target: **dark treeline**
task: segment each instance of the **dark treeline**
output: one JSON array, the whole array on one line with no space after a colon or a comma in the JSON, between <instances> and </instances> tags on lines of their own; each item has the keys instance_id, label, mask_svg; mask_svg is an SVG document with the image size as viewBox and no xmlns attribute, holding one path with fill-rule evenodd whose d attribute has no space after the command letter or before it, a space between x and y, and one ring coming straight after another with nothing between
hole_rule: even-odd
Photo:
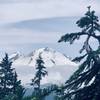
<instances>
[{"instance_id":1,"label":"dark treeline","mask_svg":"<svg viewBox=\"0 0 100 100\"><path fill-rule=\"evenodd\" d=\"M17 74L14 68L10 67L12 66L12 62L9 60L8 55L9 54L5 54L5 56L0 63L0 100L22 100L23 96L25 92L24 88L21 84L21 81L17 79Z\"/></svg>"},{"instance_id":2,"label":"dark treeline","mask_svg":"<svg viewBox=\"0 0 100 100\"><path fill-rule=\"evenodd\" d=\"M5 56L0 63L0 100L45 100L45 97L55 90L58 87L55 85L51 85L44 88L41 87L41 83L42 77L44 77L49 73L46 70L46 66L45 68L44 63L40 54L38 59L37 57L36 64L36 73L34 78L33 78L31 83L30 84L33 88L33 92L31 96L29 96L25 97L24 95L27 90L24 88L25 87L21 85L21 80L18 80L17 75L17 73L13 67L12 69L12 62L10 58L9 60L8 54L5 54Z\"/></svg>"}]
</instances>

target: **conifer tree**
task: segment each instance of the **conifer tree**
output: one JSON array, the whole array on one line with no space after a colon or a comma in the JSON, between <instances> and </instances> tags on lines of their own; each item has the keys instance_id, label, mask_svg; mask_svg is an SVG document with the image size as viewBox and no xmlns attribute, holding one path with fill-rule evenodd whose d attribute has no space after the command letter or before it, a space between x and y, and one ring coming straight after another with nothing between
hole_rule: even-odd
<instances>
[{"instance_id":1,"label":"conifer tree","mask_svg":"<svg viewBox=\"0 0 100 100\"><path fill-rule=\"evenodd\" d=\"M39 57L36 61L36 73L34 79L32 79L32 81L31 85L34 86L34 93L36 97L40 100L42 100L41 95L42 95L42 91L41 86L40 88L42 78L46 76L47 75L46 66L45 68L44 63L40 54Z\"/></svg>"},{"instance_id":2,"label":"conifer tree","mask_svg":"<svg viewBox=\"0 0 100 100\"><path fill-rule=\"evenodd\" d=\"M0 83L1 91L0 98L2 98L7 95L12 91L12 87L13 75L13 68L11 68L12 62L9 61L8 56L6 53L5 58L3 58L2 62L0 64L0 74L1 72L0 79Z\"/></svg>"},{"instance_id":3,"label":"conifer tree","mask_svg":"<svg viewBox=\"0 0 100 100\"><path fill-rule=\"evenodd\" d=\"M18 78L16 71L12 74L14 74L12 85L13 86L12 90L14 95L15 95L15 99L13 100L22 100L25 93L25 89L24 88L21 84L21 80L18 80L17 76Z\"/></svg>"},{"instance_id":4,"label":"conifer tree","mask_svg":"<svg viewBox=\"0 0 100 100\"><path fill-rule=\"evenodd\" d=\"M13 71L15 71L15 69L11 67L12 65L12 61L9 60L8 54L5 54L5 56L1 62L0 65L0 100L2 100L8 98L13 98L13 100L22 100L20 99L16 99L20 96L16 93L20 92L17 90L20 88L21 89L22 88L21 83L17 78L17 73Z\"/></svg>"},{"instance_id":5,"label":"conifer tree","mask_svg":"<svg viewBox=\"0 0 100 100\"><path fill-rule=\"evenodd\" d=\"M84 17L83 17L75 23L83 30L81 32L69 33L68 33L61 37L61 39L57 42L68 42L72 45L75 40L79 40L80 38L85 36L86 38L86 40L84 41L82 49L80 51L81 56L76 58L72 60L80 62L81 60L81 65L80 65L78 70L71 76L69 80L67 80L64 87L62 87L62 90L64 90L64 95L60 97L60 95L58 96L62 99L60 100L99 100L100 98L100 36L99 31L100 33L100 27L98 18L95 14L95 11L91 11L90 6L89 6L87 11ZM91 44L91 40L95 39L98 43L96 50Z\"/></svg>"}]
</instances>

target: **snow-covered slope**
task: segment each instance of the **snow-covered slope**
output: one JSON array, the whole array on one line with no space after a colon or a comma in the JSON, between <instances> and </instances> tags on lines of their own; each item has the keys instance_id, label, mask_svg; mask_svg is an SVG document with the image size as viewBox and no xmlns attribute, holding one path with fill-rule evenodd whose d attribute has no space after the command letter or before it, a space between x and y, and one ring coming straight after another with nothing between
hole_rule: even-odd
<instances>
[{"instance_id":1,"label":"snow-covered slope","mask_svg":"<svg viewBox=\"0 0 100 100\"><path fill-rule=\"evenodd\" d=\"M23 65L34 66L34 68L36 64L36 60L39 56L41 53L41 56L45 64L45 66L50 67L54 66L55 65L67 65L65 64L70 65L77 65L75 63L70 60L65 56L59 52L56 51L52 49L47 47L48 48L43 48L36 50L35 50L26 56L22 55L18 52L11 55L10 58L10 60L11 58L13 62L14 60L14 64L17 65Z\"/></svg>"},{"instance_id":2,"label":"snow-covered slope","mask_svg":"<svg viewBox=\"0 0 100 100\"><path fill-rule=\"evenodd\" d=\"M32 78L34 77L35 73L36 69L35 71L36 60L39 56L40 54L44 62L48 72L48 76L47 76L42 80L42 84L55 83L53 84L58 83L58 84L63 82L70 77L70 76L77 68L77 64L73 62L68 58L59 52L56 51L52 49L47 47L48 48L43 48L36 50L35 50L29 54L25 56L26 55L21 55L19 52L17 53L12 54L10 57L10 58L13 62L13 66L17 71L19 78L20 79L21 79L23 84L27 84L30 83Z\"/></svg>"}]
</instances>

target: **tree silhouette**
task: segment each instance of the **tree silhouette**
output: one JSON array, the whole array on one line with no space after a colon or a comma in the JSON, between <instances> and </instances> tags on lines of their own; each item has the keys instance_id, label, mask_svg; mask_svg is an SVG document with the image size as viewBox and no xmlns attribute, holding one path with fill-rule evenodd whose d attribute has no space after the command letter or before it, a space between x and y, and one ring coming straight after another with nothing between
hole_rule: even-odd
<instances>
[{"instance_id":1,"label":"tree silhouette","mask_svg":"<svg viewBox=\"0 0 100 100\"><path fill-rule=\"evenodd\" d=\"M12 74L14 74L13 81L12 86L13 84L13 86L12 90L14 95L16 96L14 100L22 100L24 96L25 92L25 90L23 86L21 84L21 80L18 80L18 77L16 71Z\"/></svg>"},{"instance_id":2,"label":"tree silhouette","mask_svg":"<svg viewBox=\"0 0 100 100\"><path fill-rule=\"evenodd\" d=\"M74 61L78 61L78 62L82 61L81 65L80 65L78 70L71 76L69 80L67 80L64 87L62 87L63 92L64 90L64 95L62 96L59 95L59 96L61 99L62 100L99 100L100 98L100 37L99 33L100 31L100 27L98 18L95 14L95 11L91 11L90 6L89 6L87 11L84 17L83 17L79 20L76 22L77 26L81 28L83 30L80 32L70 33L66 34L63 36L61 38L58 42L68 42L72 45L75 40L79 40L80 38L85 36L86 40L84 42L81 50L80 51L81 56L76 58L72 60ZM91 40L95 39L98 43L96 50L92 45ZM58 90L59 92L59 89Z\"/></svg>"},{"instance_id":3,"label":"tree silhouette","mask_svg":"<svg viewBox=\"0 0 100 100\"><path fill-rule=\"evenodd\" d=\"M13 62L9 61L8 56L6 53L5 58L3 58L2 62L0 64L0 83L1 91L0 98L2 98L7 95L12 91L12 87L13 77L13 70L15 69L11 68L12 63Z\"/></svg>"},{"instance_id":4,"label":"tree silhouette","mask_svg":"<svg viewBox=\"0 0 100 100\"><path fill-rule=\"evenodd\" d=\"M5 56L1 62L0 65L0 100L4 100L8 99L9 100L9 99L14 100L22 100L20 99L16 99L20 96L16 93L20 92L21 87L22 89L21 83L22 82L17 79L17 73L16 73L14 68L10 67L12 66L12 61L9 60L8 54L5 54Z\"/></svg>"},{"instance_id":5,"label":"tree silhouette","mask_svg":"<svg viewBox=\"0 0 100 100\"><path fill-rule=\"evenodd\" d=\"M32 79L32 83L31 84L32 86L34 86L34 93L36 97L39 98L39 100L42 100L41 96L42 96L42 90L40 86L41 84L42 77L45 77L47 75L46 67L44 66L44 63L43 61L41 55L39 55L39 58L36 60L36 69L37 70L34 79ZM41 99L40 98L41 98Z\"/></svg>"}]
</instances>

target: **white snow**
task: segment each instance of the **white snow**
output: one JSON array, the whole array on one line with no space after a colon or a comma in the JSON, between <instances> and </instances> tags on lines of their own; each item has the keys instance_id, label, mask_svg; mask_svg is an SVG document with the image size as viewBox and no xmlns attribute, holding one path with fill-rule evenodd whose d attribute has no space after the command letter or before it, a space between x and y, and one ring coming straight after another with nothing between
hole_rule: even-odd
<instances>
[{"instance_id":1,"label":"white snow","mask_svg":"<svg viewBox=\"0 0 100 100\"><path fill-rule=\"evenodd\" d=\"M48 72L48 76L44 77L42 80L41 84L46 84L50 83L54 84L58 84L62 83L61 84L67 80L78 67L77 67L78 65L70 60L65 56L59 52L56 51L50 48L42 48L37 50L36 50L32 52L26 56L23 56L20 54L21 55L17 54L13 54L13 56L10 56L10 60L11 58L14 62L13 61L13 66L16 70L18 74L19 78L20 79L22 80L22 84L26 85L27 84L31 83L31 79L34 78L35 73L36 69L35 70L36 60L39 56L41 53L41 56L45 64L46 68L46 69ZM16 60L14 56L19 55Z\"/></svg>"},{"instance_id":2,"label":"white snow","mask_svg":"<svg viewBox=\"0 0 100 100\"><path fill-rule=\"evenodd\" d=\"M10 56L10 59L13 59L17 56L19 57L16 59L15 58L14 64L17 65L22 65L25 64L23 65L35 66L36 64L36 59L39 57L40 53L45 64L45 66L50 67L54 66L55 65L67 65L65 64L70 65L76 66L77 64L73 62L66 57L62 54L61 53L56 51L52 49L47 47L48 48L43 48L36 50L33 51L33 52L26 56L22 56L18 56L19 54L18 52L18 54L14 54Z\"/></svg>"},{"instance_id":3,"label":"white snow","mask_svg":"<svg viewBox=\"0 0 100 100\"><path fill-rule=\"evenodd\" d=\"M95 78L95 75L91 80L88 85L89 86L94 82Z\"/></svg>"}]
</instances>

